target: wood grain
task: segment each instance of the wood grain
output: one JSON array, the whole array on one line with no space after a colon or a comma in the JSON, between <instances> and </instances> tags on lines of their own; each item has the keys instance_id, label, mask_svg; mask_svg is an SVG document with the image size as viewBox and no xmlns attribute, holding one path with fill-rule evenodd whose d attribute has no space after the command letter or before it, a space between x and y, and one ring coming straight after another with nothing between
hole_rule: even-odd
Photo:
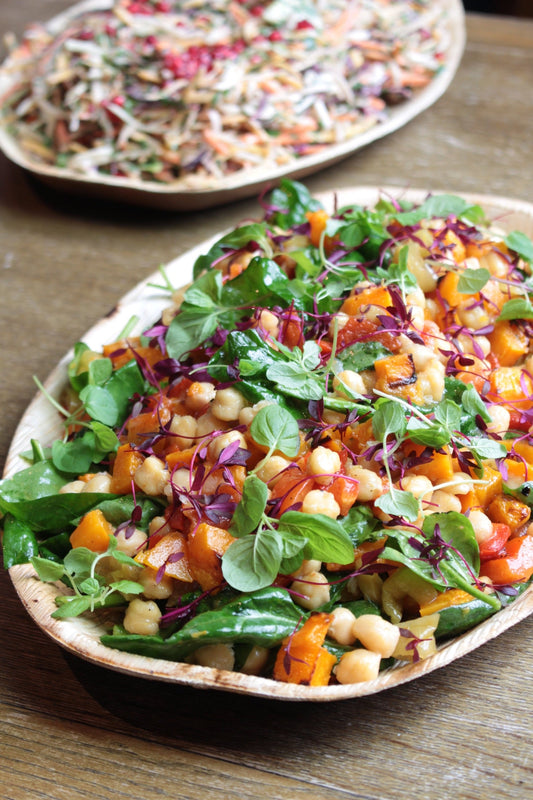
<instances>
[{"instance_id":1,"label":"wood grain","mask_svg":"<svg viewBox=\"0 0 533 800\"><path fill-rule=\"evenodd\" d=\"M3 800L71 800L160 798L290 798L381 800L525 800L531 796L532 764L531 690L533 621L531 617L471 654L421 680L380 694L321 706L278 702L160 684L114 673L65 654L36 627L20 603L5 571L0 574L0 795ZM201 214L170 214L142 212L73 199L45 190L0 158L0 397L2 412L0 459L4 460L13 431L35 391L32 373L44 379L70 346L130 288L161 263L170 260L215 232L259 211L255 202L245 201ZM457 76L444 98L402 130L307 181L314 192L357 183L424 186L494 194L532 201L533 173L531 149L533 22L469 15L469 41ZM56 0L3 0L2 27L18 31L38 13L44 20L69 5Z\"/></svg>"}]
</instances>

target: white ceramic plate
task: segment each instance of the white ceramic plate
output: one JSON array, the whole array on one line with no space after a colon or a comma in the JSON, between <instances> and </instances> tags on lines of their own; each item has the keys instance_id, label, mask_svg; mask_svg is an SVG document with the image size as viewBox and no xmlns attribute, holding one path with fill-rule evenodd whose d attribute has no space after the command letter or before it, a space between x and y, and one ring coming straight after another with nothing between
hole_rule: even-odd
<instances>
[{"instance_id":1,"label":"white ceramic plate","mask_svg":"<svg viewBox=\"0 0 533 800\"><path fill-rule=\"evenodd\" d=\"M41 629L67 650L91 662L128 674L201 688L215 688L244 694L287 700L328 701L372 694L417 678L448 664L492 639L533 612L533 586L508 607L470 631L442 645L436 654L416 664L401 664L382 672L376 680L366 683L320 687L298 686L276 682L269 679L140 656L102 646L99 636L105 631L94 620L81 618L54 620L50 615L56 608L54 600L59 591L55 585L40 583L30 564L11 567L10 576L24 606ZM139 332L155 321L168 301L148 284L160 281L160 273L154 273L125 296L117 305L112 315L101 320L83 338L91 348L98 349L115 339L132 315L139 315ZM28 450L32 437L45 444L62 433L57 413L40 393L28 407L15 434L7 459L4 475L9 476L28 465L17 454ZM488 196L466 195L467 199L482 205L489 216L507 231L519 229L533 238L533 204ZM319 196L327 209L332 210L336 199L339 206L350 204L373 205L381 193L420 202L428 191L414 190L402 192L396 188L359 187ZM191 279L193 262L222 234L217 235L167 265L166 270L173 285L184 285ZM67 380L67 365L73 354L69 351L45 383L53 397L58 397Z\"/></svg>"},{"instance_id":2,"label":"white ceramic plate","mask_svg":"<svg viewBox=\"0 0 533 800\"><path fill-rule=\"evenodd\" d=\"M385 121L343 143L330 146L321 153L302 157L276 169L262 168L244 170L219 180L200 190L187 186L186 179L169 184L150 184L144 181L106 176L83 176L71 170L52 167L35 162L22 151L17 142L0 125L0 148L9 159L54 188L86 196L170 210L197 210L259 194L270 185L276 185L281 177L302 178L343 159L363 147L399 129L434 103L448 88L458 68L464 49L466 36L463 6L461 0L434 0L444 8L443 32L449 41L446 64L430 84L404 103L390 108ZM50 21L47 26L54 35L62 30L71 19L83 12L112 7L112 0L84 0ZM7 61L0 69L0 100L17 82L16 78L6 67Z\"/></svg>"}]
</instances>

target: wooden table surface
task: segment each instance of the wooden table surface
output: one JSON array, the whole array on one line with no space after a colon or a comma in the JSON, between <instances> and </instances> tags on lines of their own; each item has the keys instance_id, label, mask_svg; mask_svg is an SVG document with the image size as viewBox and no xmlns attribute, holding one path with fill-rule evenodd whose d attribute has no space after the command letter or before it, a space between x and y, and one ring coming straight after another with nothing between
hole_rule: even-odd
<instances>
[{"instance_id":1,"label":"wooden table surface","mask_svg":"<svg viewBox=\"0 0 533 800\"><path fill-rule=\"evenodd\" d=\"M4 571L0 573L0 797L4 800L108 800L235 798L330 800L352 797L367 800L447 800L524 800L531 797L533 619L526 620L472 654L413 683L371 697L329 704L286 703L186 688L123 676L69 656L46 637L26 615ZM151 212L71 199L45 189L0 157L0 465L4 459L17 422L34 393L32 374L44 379L67 349L137 281L207 236L259 210L254 200L193 214ZM468 17L468 45L459 71L446 96L403 129L306 181L313 191L358 184L390 184L444 190L484 192L533 201L533 21L474 15ZM18 33L39 14L43 20L69 5L65 0L2 0L1 27Z\"/></svg>"}]
</instances>

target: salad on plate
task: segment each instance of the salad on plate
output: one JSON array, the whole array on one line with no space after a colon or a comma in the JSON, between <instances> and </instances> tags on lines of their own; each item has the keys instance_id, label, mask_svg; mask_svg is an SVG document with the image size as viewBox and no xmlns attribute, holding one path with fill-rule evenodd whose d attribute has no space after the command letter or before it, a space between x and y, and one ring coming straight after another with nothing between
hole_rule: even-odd
<instances>
[{"instance_id":1,"label":"salad on plate","mask_svg":"<svg viewBox=\"0 0 533 800\"><path fill-rule=\"evenodd\" d=\"M99 350L79 341L68 364L68 383L60 397L49 397L64 422L64 435L52 441L32 440L26 468L0 481L4 566L31 563L40 581L57 585L55 619L95 616L105 628L101 643L115 650L264 677L303 687L370 682L391 665L424 660L436 652L440 643L465 632L512 603L528 588L533 572L533 527L530 523L533 470L532 242L522 231L500 231L478 205L453 194L429 195L418 203L382 194L374 206L347 204L329 211L301 184L287 179L261 200L264 214L224 234L195 260L193 282L177 292L162 269L160 291L168 297L160 317L138 335L129 327Z\"/></svg>"}]
</instances>

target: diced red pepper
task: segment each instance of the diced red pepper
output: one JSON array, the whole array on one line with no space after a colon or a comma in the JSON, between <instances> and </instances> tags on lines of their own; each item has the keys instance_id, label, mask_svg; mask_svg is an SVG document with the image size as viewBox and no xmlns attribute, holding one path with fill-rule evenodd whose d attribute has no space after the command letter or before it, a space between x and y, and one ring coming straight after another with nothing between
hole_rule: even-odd
<instances>
[{"instance_id":1,"label":"diced red pepper","mask_svg":"<svg viewBox=\"0 0 533 800\"><path fill-rule=\"evenodd\" d=\"M491 536L479 545L480 558L482 562L496 558L502 551L511 534L511 530L509 526L503 523L493 523Z\"/></svg>"},{"instance_id":2,"label":"diced red pepper","mask_svg":"<svg viewBox=\"0 0 533 800\"><path fill-rule=\"evenodd\" d=\"M484 563L481 570L482 576L488 577L495 586L504 586L518 582L529 580L533 574L533 535L527 534L509 539L505 547L505 556L489 560Z\"/></svg>"}]
</instances>

